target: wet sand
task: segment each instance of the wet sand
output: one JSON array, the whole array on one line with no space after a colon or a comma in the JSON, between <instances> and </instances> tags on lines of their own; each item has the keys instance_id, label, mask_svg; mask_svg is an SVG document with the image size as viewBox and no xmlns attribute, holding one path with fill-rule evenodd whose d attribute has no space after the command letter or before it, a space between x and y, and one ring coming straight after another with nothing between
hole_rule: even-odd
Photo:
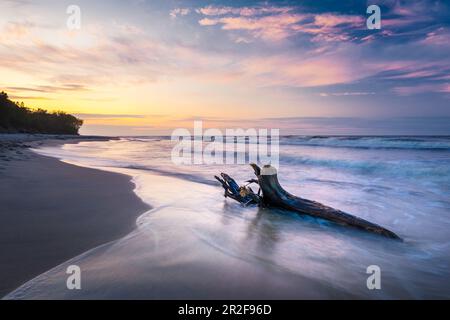
<instances>
[{"instance_id":1,"label":"wet sand","mask_svg":"<svg viewBox=\"0 0 450 320\"><path fill-rule=\"evenodd\" d=\"M135 228L137 217L150 208L133 193L134 186L128 176L69 165L55 159L37 155L23 146L11 145L17 142L8 142L8 146L1 149L0 164L0 298L27 281L77 255L97 246L117 239L127 234Z\"/></svg>"}]
</instances>

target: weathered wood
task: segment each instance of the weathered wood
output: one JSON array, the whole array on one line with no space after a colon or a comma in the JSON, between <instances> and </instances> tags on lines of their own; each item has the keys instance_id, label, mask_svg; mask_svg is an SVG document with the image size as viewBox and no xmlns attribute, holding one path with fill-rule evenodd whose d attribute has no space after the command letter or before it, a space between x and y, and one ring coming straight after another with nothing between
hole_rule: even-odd
<instances>
[{"instance_id":1,"label":"weathered wood","mask_svg":"<svg viewBox=\"0 0 450 320\"><path fill-rule=\"evenodd\" d=\"M215 179L219 181L222 185L225 191L224 196L231 198L245 205L245 206L253 204L261 204L261 197L255 194L251 188L247 186L240 187L231 177L224 173L221 174L222 179L215 175Z\"/></svg>"},{"instance_id":2,"label":"weathered wood","mask_svg":"<svg viewBox=\"0 0 450 320\"><path fill-rule=\"evenodd\" d=\"M292 195L282 188L278 180L276 169L270 166L264 166L262 169L253 163L252 166L258 179L258 183L262 192L262 196L256 195L251 190L251 194L244 194L248 197L242 197L241 192L242 188L246 188L252 190L248 187L239 187L237 183L229 176L222 173L223 180L217 177L215 178L221 182L225 190L225 196L245 204L255 204L273 207L277 207L307 215L331 221L340 225L349 226L374 233L394 239L402 239L391 231L384 228L378 225L339 210L329 207L317 202ZM250 179L250 183L255 182Z\"/></svg>"}]
</instances>

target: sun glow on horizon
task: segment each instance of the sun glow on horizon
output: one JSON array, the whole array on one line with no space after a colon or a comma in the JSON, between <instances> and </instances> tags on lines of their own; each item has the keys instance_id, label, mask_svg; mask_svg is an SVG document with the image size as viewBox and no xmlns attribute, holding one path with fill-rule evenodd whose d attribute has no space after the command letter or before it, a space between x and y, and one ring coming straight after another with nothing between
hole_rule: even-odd
<instances>
[{"instance_id":1,"label":"sun glow on horizon","mask_svg":"<svg viewBox=\"0 0 450 320\"><path fill-rule=\"evenodd\" d=\"M450 39L449 19L442 19L422 2L403 7L399 4L383 7L383 27L380 31L365 30L365 2L361 1L361 12L328 7L318 4L301 6L273 1L261 5L233 6L185 1L182 8L176 1L141 1L127 5L121 3L80 1L82 17L80 30L69 31L66 25L67 13L64 3L41 0L34 3L9 1L1 4L0 31L0 86L14 101L23 101L27 106L84 115L90 133L103 126L113 133L114 128L171 128L184 119L227 119L228 123L242 123L242 119L305 117L358 117L367 118L412 117L449 117L450 112L447 107L450 94L448 74L450 67L448 55ZM408 38L402 36L415 28L433 29ZM423 25L431 16L436 18L432 28ZM442 4L441 11L450 10Z\"/></svg>"}]
</instances>

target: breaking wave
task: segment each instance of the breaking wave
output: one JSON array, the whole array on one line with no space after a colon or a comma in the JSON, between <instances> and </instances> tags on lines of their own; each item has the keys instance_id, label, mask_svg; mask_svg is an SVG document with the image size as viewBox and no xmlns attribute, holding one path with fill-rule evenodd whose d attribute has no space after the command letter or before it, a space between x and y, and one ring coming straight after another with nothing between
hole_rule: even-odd
<instances>
[{"instance_id":1,"label":"breaking wave","mask_svg":"<svg viewBox=\"0 0 450 320\"><path fill-rule=\"evenodd\" d=\"M287 145L321 146L326 147L356 148L371 149L411 149L434 150L450 150L450 136L428 137L390 137L346 136L285 136L280 138L280 143Z\"/></svg>"}]
</instances>

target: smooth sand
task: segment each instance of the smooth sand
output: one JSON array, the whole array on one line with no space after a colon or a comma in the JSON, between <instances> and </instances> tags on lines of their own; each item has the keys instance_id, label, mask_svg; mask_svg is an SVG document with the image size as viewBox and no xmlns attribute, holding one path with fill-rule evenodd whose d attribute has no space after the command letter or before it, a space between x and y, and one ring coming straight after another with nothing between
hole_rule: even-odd
<instances>
[{"instance_id":1,"label":"smooth sand","mask_svg":"<svg viewBox=\"0 0 450 320\"><path fill-rule=\"evenodd\" d=\"M38 155L26 149L12 149L7 152L2 151L3 157L0 162L0 298L27 281L69 259L97 246L124 236L136 227L136 218L142 213L149 209L133 192L133 185L128 176L69 165L54 159Z\"/></svg>"}]
</instances>

